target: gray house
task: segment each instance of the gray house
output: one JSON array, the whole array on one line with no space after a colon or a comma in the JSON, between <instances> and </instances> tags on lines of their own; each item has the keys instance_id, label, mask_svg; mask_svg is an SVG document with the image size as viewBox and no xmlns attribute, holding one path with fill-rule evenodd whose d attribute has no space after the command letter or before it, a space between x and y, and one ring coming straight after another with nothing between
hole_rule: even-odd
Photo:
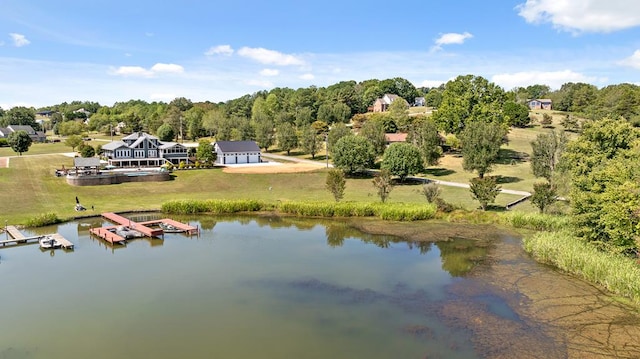
<instances>
[{"instance_id":1,"label":"gray house","mask_svg":"<svg viewBox=\"0 0 640 359\"><path fill-rule=\"evenodd\" d=\"M117 167L160 166L168 162L174 165L178 165L182 161L188 164L188 151L186 147L181 144L174 142L162 142L155 136L142 132L138 132L127 136L119 141L114 141L102 146L103 156L107 158L108 164Z\"/></svg>"},{"instance_id":2,"label":"gray house","mask_svg":"<svg viewBox=\"0 0 640 359\"><path fill-rule=\"evenodd\" d=\"M19 131L25 131L29 136L33 142L38 142L42 143L46 141L46 134L42 131L35 131L31 126L27 125L10 125L5 128L0 128L0 138L7 138L11 133Z\"/></svg>"}]
</instances>

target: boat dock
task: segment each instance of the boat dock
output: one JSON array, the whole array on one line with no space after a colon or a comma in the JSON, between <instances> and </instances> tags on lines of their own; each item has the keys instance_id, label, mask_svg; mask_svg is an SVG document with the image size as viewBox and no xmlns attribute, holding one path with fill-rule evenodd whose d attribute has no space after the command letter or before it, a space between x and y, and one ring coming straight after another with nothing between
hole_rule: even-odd
<instances>
[{"instance_id":1,"label":"boat dock","mask_svg":"<svg viewBox=\"0 0 640 359\"><path fill-rule=\"evenodd\" d=\"M141 222L136 222L112 212L101 213L104 218L117 224L126 227L131 230L138 232L149 238L158 237L164 238L165 231L161 228L155 228L161 224L167 224L172 226L182 232L190 234L195 234L199 232L198 228L168 218ZM90 228L90 233L112 244L116 243L123 244L128 240L116 231L117 226L106 226L108 227Z\"/></svg>"},{"instance_id":2,"label":"boat dock","mask_svg":"<svg viewBox=\"0 0 640 359\"><path fill-rule=\"evenodd\" d=\"M11 239L0 240L0 246L24 244L32 242L36 243L42 238L46 237L50 237L54 239L60 243L61 247L65 249L74 249L74 244L68 240L58 233L43 235L32 236L28 237L23 234L14 226L6 226L5 230L10 238Z\"/></svg>"}]
</instances>

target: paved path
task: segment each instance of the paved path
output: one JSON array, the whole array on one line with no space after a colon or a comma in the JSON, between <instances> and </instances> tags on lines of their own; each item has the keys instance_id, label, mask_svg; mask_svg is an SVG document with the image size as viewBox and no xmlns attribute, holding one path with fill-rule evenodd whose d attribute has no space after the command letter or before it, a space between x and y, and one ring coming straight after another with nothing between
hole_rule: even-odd
<instances>
[{"instance_id":1,"label":"paved path","mask_svg":"<svg viewBox=\"0 0 640 359\"><path fill-rule=\"evenodd\" d=\"M326 161L317 161L304 159L288 156L274 154L266 153L262 153L262 157L280 161L293 162L301 163L310 164L320 167L328 167L330 168L334 166L329 163L328 165Z\"/></svg>"}]
</instances>

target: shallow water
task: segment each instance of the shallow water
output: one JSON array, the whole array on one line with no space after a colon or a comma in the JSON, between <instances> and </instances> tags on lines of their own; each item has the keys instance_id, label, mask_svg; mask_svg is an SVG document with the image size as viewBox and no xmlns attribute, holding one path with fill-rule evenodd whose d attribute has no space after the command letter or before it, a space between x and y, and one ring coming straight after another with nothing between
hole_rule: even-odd
<instances>
[{"instance_id":1,"label":"shallow water","mask_svg":"<svg viewBox=\"0 0 640 359\"><path fill-rule=\"evenodd\" d=\"M521 343L520 357L539 357L566 357L565 342L549 336L553 328L523 315L521 291L507 291L491 282L501 263L491 255L514 238L498 232L493 241L464 239L438 243L406 243L395 237L365 234L339 221L324 221L255 217L197 217L187 221L202 228L200 236L188 237L178 234L166 234L164 239L137 239L124 246L113 247L89 236L88 227L102 225L102 220L92 219L39 229L37 233L59 232L77 245L75 251L42 251L35 245L0 249L0 359L15 358L251 358L457 358L514 357L510 350L495 343ZM508 259L521 264L522 259Z\"/></svg>"}]
</instances>

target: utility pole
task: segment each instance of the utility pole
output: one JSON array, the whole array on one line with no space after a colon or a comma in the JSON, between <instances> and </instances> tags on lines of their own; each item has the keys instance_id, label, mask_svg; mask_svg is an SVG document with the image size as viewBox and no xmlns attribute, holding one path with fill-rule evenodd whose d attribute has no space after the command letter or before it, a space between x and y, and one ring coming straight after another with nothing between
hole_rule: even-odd
<instances>
[{"instance_id":1,"label":"utility pole","mask_svg":"<svg viewBox=\"0 0 640 359\"><path fill-rule=\"evenodd\" d=\"M326 168L329 168L329 164L328 149L328 133L329 132L325 133L325 150L326 164Z\"/></svg>"},{"instance_id":2,"label":"utility pole","mask_svg":"<svg viewBox=\"0 0 640 359\"><path fill-rule=\"evenodd\" d=\"M113 127L111 123L110 125L110 130L111 142L113 142Z\"/></svg>"},{"instance_id":3,"label":"utility pole","mask_svg":"<svg viewBox=\"0 0 640 359\"><path fill-rule=\"evenodd\" d=\"M180 140L181 142L179 143L183 143L183 137L182 120L182 116L179 117L180 121Z\"/></svg>"}]
</instances>

